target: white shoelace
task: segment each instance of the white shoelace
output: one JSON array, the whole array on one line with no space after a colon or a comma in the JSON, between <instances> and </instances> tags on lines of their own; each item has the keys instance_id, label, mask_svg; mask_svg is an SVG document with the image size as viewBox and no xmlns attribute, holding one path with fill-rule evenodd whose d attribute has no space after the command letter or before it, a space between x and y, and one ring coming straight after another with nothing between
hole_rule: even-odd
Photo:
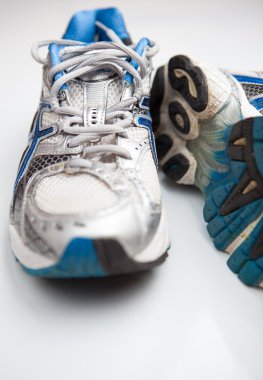
<instances>
[{"instance_id":1,"label":"white shoelace","mask_svg":"<svg viewBox=\"0 0 263 380\"><path fill-rule=\"evenodd\" d=\"M32 54L35 60L43 65L48 62L39 55L39 49L54 43L55 44L65 46L59 51L61 63L54 66L49 70L47 78L50 85L50 100L53 111L60 115L69 116L64 119L61 131L74 136L69 143L69 147L75 147L79 145L98 140L105 136L112 134L126 136L126 129L133 123L133 115L130 109L141 99L143 92L143 80L147 74L148 70L148 66L146 59L151 57L157 52L158 48L156 45L147 48L147 57L143 58L132 49L124 44L113 31L98 22L98 26L105 30L115 42L99 42L88 45L84 45L83 43L69 40L52 40L40 42L33 46L32 50ZM84 127L84 120L83 111L71 106L61 105L59 99L59 93L63 85L74 79L84 75L86 77L99 70L109 70L114 73L119 77L123 79L126 73L130 73L133 78L133 95L128 99L123 100L116 104L106 109L105 116L105 123L96 126L88 127ZM113 144L99 144L95 145L85 146L83 155L111 153L126 158L130 159L130 153L123 147ZM126 58L135 60L140 67L138 72L131 63ZM77 165L85 165L85 159L78 159L75 163ZM64 74L54 81L56 75L62 72ZM124 86L130 86L130 83L124 81ZM71 163L74 165L74 159Z\"/></svg>"}]
</instances>

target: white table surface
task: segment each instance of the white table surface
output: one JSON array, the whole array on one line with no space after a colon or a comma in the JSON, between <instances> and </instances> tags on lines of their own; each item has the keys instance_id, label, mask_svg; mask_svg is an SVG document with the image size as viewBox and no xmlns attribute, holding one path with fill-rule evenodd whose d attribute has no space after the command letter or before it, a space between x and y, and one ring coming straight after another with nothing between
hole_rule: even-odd
<instances>
[{"instance_id":1,"label":"white table surface","mask_svg":"<svg viewBox=\"0 0 263 380\"><path fill-rule=\"evenodd\" d=\"M135 39L145 36L152 38L162 47L155 61L157 65L163 63L176 53L185 53L219 66L241 69L263 69L263 0L238 0L200 1L188 0L116 1L46 0L0 1L0 25L1 39L0 82L1 135L0 162L1 187L0 196L0 234L1 244L0 267L0 380L7 380L149 380L263 380L263 291L244 286L226 266L226 255L215 250L206 230L202 217L203 199L198 190L171 185L161 177L164 201L171 217L172 245L169 258L164 265L149 273L132 277L107 279L100 281L49 281L32 278L23 272L13 259L8 240L8 211L18 164L26 142L27 135L39 98L41 83L41 67L31 59L29 50L33 42L43 39L56 38L61 35L71 14L80 9L111 5L121 6L129 29Z\"/></svg>"}]
</instances>

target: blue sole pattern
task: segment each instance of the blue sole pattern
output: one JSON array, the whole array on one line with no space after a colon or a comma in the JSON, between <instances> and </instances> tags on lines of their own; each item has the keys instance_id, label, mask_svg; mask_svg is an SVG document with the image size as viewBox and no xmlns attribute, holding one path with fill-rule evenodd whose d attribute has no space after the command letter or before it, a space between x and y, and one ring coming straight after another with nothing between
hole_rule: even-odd
<instances>
[{"instance_id":1,"label":"blue sole pattern","mask_svg":"<svg viewBox=\"0 0 263 380\"><path fill-rule=\"evenodd\" d=\"M263 221L262 217L263 207L263 183L262 179L263 169L263 117L257 117L244 120L233 126L230 135L228 147L229 159L229 169L224 178L217 181L212 181L206 192L206 197L204 209L204 219L208 223L207 228L208 232L213 239L216 248L225 251L236 239L241 238L241 244L238 243L236 248L234 247L233 251L227 263L229 267L246 285L255 286L263 282L263 246L262 242L263 228ZM243 145L235 145L235 141L231 141L231 135L238 140L243 139Z\"/></svg>"},{"instance_id":2,"label":"blue sole pattern","mask_svg":"<svg viewBox=\"0 0 263 380\"><path fill-rule=\"evenodd\" d=\"M31 269L24 266L23 267L26 272L34 276L42 277L57 278L79 278L102 277L108 275L102 267L98 257L94 243L91 239L81 238L76 238L71 241L65 250L58 262L54 265L46 268L40 269Z\"/></svg>"}]
</instances>

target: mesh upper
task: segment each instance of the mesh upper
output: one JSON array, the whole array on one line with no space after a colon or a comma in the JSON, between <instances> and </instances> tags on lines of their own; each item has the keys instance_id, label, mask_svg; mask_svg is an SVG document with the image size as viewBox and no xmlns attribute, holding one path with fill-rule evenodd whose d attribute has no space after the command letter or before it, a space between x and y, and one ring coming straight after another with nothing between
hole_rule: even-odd
<instances>
[{"instance_id":1,"label":"mesh upper","mask_svg":"<svg viewBox=\"0 0 263 380\"><path fill-rule=\"evenodd\" d=\"M53 124L57 123L60 119L61 118L57 113L53 112L43 112L42 117L42 128L47 128L51 126Z\"/></svg>"},{"instance_id":2,"label":"mesh upper","mask_svg":"<svg viewBox=\"0 0 263 380\"><path fill-rule=\"evenodd\" d=\"M34 158L33 159L30 164L27 172L26 181L38 171L42 170L42 169L51 165L54 164L64 161L64 162L68 160L71 156L69 155L42 155Z\"/></svg>"},{"instance_id":3,"label":"mesh upper","mask_svg":"<svg viewBox=\"0 0 263 380\"><path fill-rule=\"evenodd\" d=\"M118 102L120 101L122 90L122 80L120 79L118 79L111 82L108 87L107 100L107 108L108 108L114 105Z\"/></svg>"},{"instance_id":4,"label":"mesh upper","mask_svg":"<svg viewBox=\"0 0 263 380\"><path fill-rule=\"evenodd\" d=\"M72 81L68 83L69 89L70 99L72 106L73 106L82 111L84 106L84 90L82 85L77 81ZM110 107L115 104L119 102L121 97L122 91L122 81L121 79L118 79L111 81L108 87L107 96L107 107Z\"/></svg>"},{"instance_id":5,"label":"mesh upper","mask_svg":"<svg viewBox=\"0 0 263 380\"><path fill-rule=\"evenodd\" d=\"M250 99L256 96L263 94L263 85L251 84L245 83L241 83L242 86L245 92L247 97Z\"/></svg>"},{"instance_id":6,"label":"mesh upper","mask_svg":"<svg viewBox=\"0 0 263 380\"><path fill-rule=\"evenodd\" d=\"M35 201L38 208L47 213L63 215L69 214L92 213L111 207L117 200L116 194L103 182L94 176L84 173L69 175L63 173L43 178L37 186L35 194Z\"/></svg>"},{"instance_id":7,"label":"mesh upper","mask_svg":"<svg viewBox=\"0 0 263 380\"><path fill-rule=\"evenodd\" d=\"M78 110L82 111L84 106L84 93L82 85L78 82L76 81L72 81L68 83L69 89L70 99L72 106L77 108Z\"/></svg>"},{"instance_id":8,"label":"mesh upper","mask_svg":"<svg viewBox=\"0 0 263 380\"><path fill-rule=\"evenodd\" d=\"M35 203L38 208L47 213L58 215L67 215L87 213L93 214L99 211L109 208L119 201L117 196L107 185L103 180L87 173L80 173L72 175L62 173L42 178L35 190ZM138 175L152 201L159 203L161 194L155 165L152 156L151 151L147 151L143 158ZM27 174L27 179L40 170L53 164L70 159L72 156L66 154L62 155L43 155L35 157L31 162ZM70 105L83 112L85 98L84 93L85 83L78 80L73 80L68 83L69 91ZM121 79L118 78L110 81L107 90L107 109L120 101L123 88ZM128 128L130 136L139 143L148 138L148 129L132 126ZM42 124L45 129L52 124L58 122L59 116L52 112L44 112L42 119ZM125 180L131 191L134 201L141 201L138 190L133 182ZM58 144L60 136L51 136L42 143ZM106 136L101 139L101 144L114 143L116 137ZM106 160L115 161L115 156L106 155Z\"/></svg>"}]
</instances>

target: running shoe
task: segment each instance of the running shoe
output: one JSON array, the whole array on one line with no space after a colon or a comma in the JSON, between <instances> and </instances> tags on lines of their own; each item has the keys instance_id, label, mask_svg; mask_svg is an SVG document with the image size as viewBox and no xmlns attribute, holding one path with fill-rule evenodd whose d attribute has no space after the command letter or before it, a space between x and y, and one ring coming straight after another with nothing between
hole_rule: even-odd
<instances>
[{"instance_id":1,"label":"running shoe","mask_svg":"<svg viewBox=\"0 0 263 380\"><path fill-rule=\"evenodd\" d=\"M152 58L158 49L155 43L144 37L134 45L127 31L121 13L115 8L81 11L73 16L62 39L41 42L32 47L32 55L43 67L43 85L39 108L36 114L29 134L28 145L21 159L14 188L14 195L11 207L10 230L11 245L15 256L27 272L33 275L60 278L83 277L97 277L141 271L162 263L166 257L169 244L169 229L166 215L163 209L157 173L157 160L149 110L149 97L152 69ZM47 53L40 50L47 47Z\"/></svg>"},{"instance_id":2,"label":"running shoe","mask_svg":"<svg viewBox=\"0 0 263 380\"><path fill-rule=\"evenodd\" d=\"M208 224L207 229L214 242L215 247L230 254L227 265L247 285L263 285L263 221L262 217L263 203L263 94L263 72L235 73L225 70L220 70L182 55L171 57L167 65L158 69L153 84L151 94L151 108L158 156L163 172L176 183L196 185L202 191L205 197L204 218Z\"/></svg>"}]
</instances>

